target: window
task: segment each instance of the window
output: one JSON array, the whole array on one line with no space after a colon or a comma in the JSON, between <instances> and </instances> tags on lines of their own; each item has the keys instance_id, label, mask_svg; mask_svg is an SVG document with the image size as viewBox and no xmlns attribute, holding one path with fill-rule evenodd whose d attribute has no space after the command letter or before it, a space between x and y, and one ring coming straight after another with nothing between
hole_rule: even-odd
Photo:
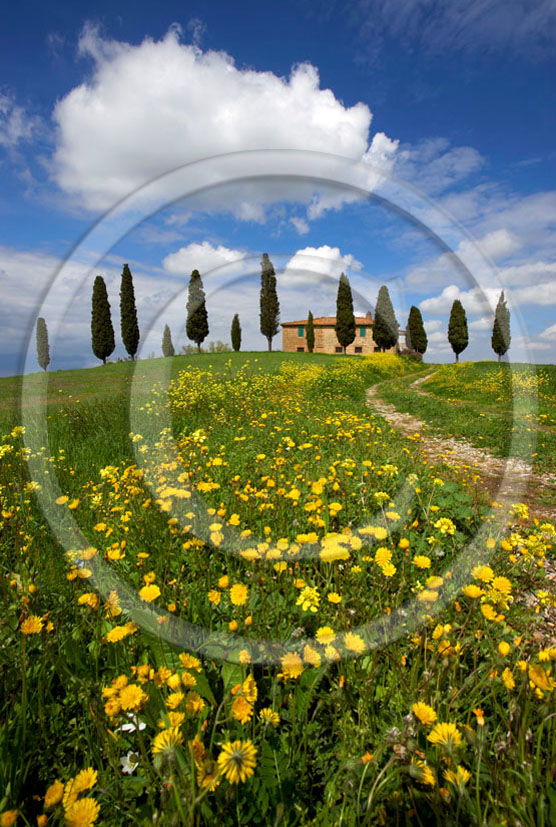
<instances>
[{"instance_id":1,"label":"window","mask_svg":"<svg viewBox=\"0 0 556 827\"><path fill-rule=\"evenodd\" d=\"M304 352L304 347L300 346L302 347L297 347L297 352Z\"/></svg>"},{"instance_id":2,"label":"window","mask_svg":"<svg viewBox=\"0 0 556 827\"><path fill-rule=\"evenodd\" d=\"M343 353L343 348L339 346L338 345L335 349L335 352L338 353Z\"/></svg>"},{"instance_id":3,"label":"window","mask_svg":"<svg viewBox=\"0 0 556 827\"><path fill-rule=\"evenodd\" d=\"M360 337L365 337L366 335L366 328L364 327L360 327L359 332Z\"/></svg>"},{"instance_id":4,"label":"window","mask_svg":"<svg viewBox=\"0 0 556 827\"><path fill-rule=\"evenodd\" d=\"M355 353L362 353L362 347L360 346L356 346L355 349Z\"/></svg>"},{"instance_id":5,"label":"window","mask_svg":"<svg viewBox=\"0 0 556 827\"><path fill-rule=\"evenodd\" d=\"M304 335L304 328L303 326L299 326L298 329L298 337L303 337Z\"/></svg>"}]
</instances>

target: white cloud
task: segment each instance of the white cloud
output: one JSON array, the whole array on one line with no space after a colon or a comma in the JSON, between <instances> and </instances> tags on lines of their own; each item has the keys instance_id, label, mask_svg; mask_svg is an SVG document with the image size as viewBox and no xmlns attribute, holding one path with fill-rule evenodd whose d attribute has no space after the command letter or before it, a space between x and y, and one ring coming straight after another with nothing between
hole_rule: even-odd
<instances>
[{"instance_id":1,"label":"white cloud","mask_svg":"<svg viewBox=\"0 0 556 827\"><path fill-rule=\"evenodd\" d=\"M498 288L486 288L482 290L479 288L473 288L467 291L462 291L459 286L453 284L444 288L441 294L424 300L418 305L423 312L438 313L449 313L453 303L457 298L461 301L467 314L482 314L495 308L500 292Z\"/></svg>"},{"instance_id":2,"label":"white cloud","mask_svg":"<svg viewBox=\"0 0 556 827\"><path fill-rule=\"evenodd\" d=\"M445 345L449 346L447 342L446 333L444 330L439 330L429 333L425 324L427 335L428 342L433 345L437 346L447 344Z\"/></svg>"},{"instance_id":3,"label":"white cloud","mask_svg":"<svg viewBox=\"0 0 556 827\"><path fill-rule=\"evenodd\" d=\"M390 166L398 144L379 132L369 143L371 112L363 102L347 108L329 90L320 88L318 70L310 64L294 65L288 78L237 67L230 55L180 43L178 27L172 27L160 42L148 38L138 45L105 40L89 25L80 38L80 52L94 60L91 78L73 89L55 106L54 119L57 125L57 145L53 161L53 175L61 188L91 210L105 209L146 182L182 164L226 153L260 149L295 149L337 154L350 159ZM213 193L205 203L230 209L230 200L242 218L261 221L268 198L284 200L298 195L310 205L313 217L344 202L345 198L315 183L296 189L289 180L273 190L264 184L252 184L247 190L249 198L238 198L238 188ZM372 184L377 175L369 164L361 185Z\"/></svg>"},{"instance_id":4,"label":"white cloud","mask_svg":"<svg viewBox=\"0 0 556 827\"><path fill-rule=\"evenodd\" d=\"M457 251L464 258L472 256L477 256L478 253L495 261L503 260L504 258L520 249L522 245L520 239L504 228L492 231L487 234L475 242L469 241L465 241L460 244Z\"/></svg>"},{"instance_id":5,"label":"white cloud","mask_svg":"<svg viewBox=\"0 0 556 827\"><path fill-rule=\"evenodd\" d=\"M553 281L524 287L515 289L511 292L512 301L519 304L547 306L556 305L556 281Z\"/></svg>"},{"instance_id":6,"label":"white cloud","mask_svg":"<svg viewBox=\"0 0 556 827\"><path fill-rule=\"evenodd\" d=\"M411 146L403 146L397 154L395 164L395 172L403 179L409 181L415 186L429 195L437 194L447 189L481 168L484 164L485 160L476 149L468 146L452 147L446 138L429 138Z\"/></svg>"},{"instance_id":7,"label":"white cloud","mask_svg":"<svg viewBox=\"0 0 556 827\"><path fill-rule=\"evenodd\" d=\"M163 268L172 274L189 275L196 268L202 276L224 265L240 261L246 256L245 252L228 248L222 245L214 246L207 241L200 242L193 242L166 256L163 261Z\"/></svg>"},{"instance_id":8,"label":"white cloud","mask_svg":"<svg viewBox=\"0 0 556 827\"><path fill-rule=\"evenodd\" d=\"M540 335L540 339L546 339L552 341L552 340L556 341L556 324L554 324L545 329Z\"/></svg>"},{"instance_id":9,"label":"white cloud","mask_svg":"<svg viewBox=\"0 0 556 827\"><path fill-rule=\"evenodd\" d=\"M310 228L308 223L304 218L295 216L290 219L291 224L295 227L299 235L303 235L308 233Z\"/></svg>"},{"instance_id":10,"label":"white cloud","mask_svg":"<svg viewBox=\"0 0 556 827\"><path fill-rule=\"evenodd\" d=\"M495 52L503 50L510 54L518 54L528 56L552 56L556 32L556 7L553 0L518 0L511 2L504 0L378 0L357 0L350 18L371 55L378 56L385 35L398 39L407 49L420 48L433 54L466 51Z\"/></svg>"},{"instance_id":11,"label":"white cloud","mask_svg":"<svg viewBox=\"0 0 556 827\"><path fill-rule=\"evenodd\" d=\"M535 287L546 282L552 282L556 281L556 262L537 261L523 264L508 266L501 268L499 272L501 280L504 284L511 286L527 285L532 283Z\"/></svg>"},{"instance_id":12,"label":"white cloud","mask_svg":"<svg viewBox=\"0 0 556 827\"><path fill-rule=\"evenodd\" d=\"M424 324L427 335L430 333L436 332L442 328L444 324L444 321L440 319L431 319L427 320L424 320Z\"/></svg>"},{"instance_id":13,"label":"white cloud","mask_svg":"<svg viewBox=\"0 0 556 827\"><path fill-rule=\"evenodd\" d=\"M528 361L532 351L537 351L544 352L551 351L554 355L554 345L545 341L541 341L537 338L529 336L520 335L518 336L512 336L511 348L510 353L514 361ZM518 352L519 356L514 355Z\"/></svg>"},{"instance_id":14,"label":"white cloud","mask_svg":"<svg viewBox=\"0 0 556 827\"><path fill-rule=\"evenodd\" d=\"M470 322L469 322L468 326L470 330L475 330L484 331L492 329L493 321L493 317L484 316Z\"/></svg>"},{"instance_id":15,"label":"white cloud","mask_svg":"<svg viewBox=\"0 0 556 827\"><path fill-rule=\"evenodd\" d=\"M347 276L351 272L357 273L362 270L363 265L351 254L341 254L339 247L331 247L327 245L323 245L317 248L309 246L297 251L288 261L280 279L280 283L290 286L318 281L324 278L337 280L343 271Z\"/></svg>"},{"instance_id":16,"label":"white cloud","mask_svg":"<svg viewBox=\"0 0 556 827\"><path fill-rule=\"evenodd\" d=\"M192 42L195 46L200 47L203 38L207 30L206 24L200 18L191 18L188 23L187 28L191 35Z\"/></svg>"},{"instance_id":17,"label":"white cloud","mask_svg":"<svg viewBox=\"0 0 556 827\"><path fill-rule=\"evenodd\" d=\"M435 287L440 287L455 278L469 283L468 270L472 278L481 285L489 285L493 283L494 272L489 260L495 263L504 259L521 248L522 243L519 238L505 229L491 231L476 241L466 240L461 242L453 253L445 253L410 270L406 276L405 280L408 287L417 290L425 288L429 290ZM506 269L502 267L498 272L501 283L508 283L504 276Z\"/></svg>"},{"instance_id":18,"label":"white cloud","mask_svg":"<svg viewBox=\"0 0 556 827\"><path fill-rule=\"evenodd\" d=\"M399 142L390 140L384 133L376 133L366 151L360 159L368 167L360 170L360 177L356 185L364 190L373 190L383 177L387 177L393 166ZM312 220L320 217L328 210L340 209L344 204L354 202L361 197L357 191L338 186L331 186L321 188L313 196L307 211L308 218Z\"/></svg>"},{"instance_id":19,"label":"white cloud","mask_svg":"<svg viewBox=\"0 0 556 827\"><path fill-rule=\"evenodd\" d=\"M480 238L491 232L503 230L521 241L522 249L534 246L536 257L553 257L555 252L554 237L554 229L556 225L556 191L545 191L526 195L514 192L490 181L460 192L452 192L439 198L438 204L466 226L475 237Z\"/></svg>"},{"instance_id":20,"label":"white cloud","mask_svg":"<svg viewBox=\"0 0 556 827\"><path fill-rule=\"evenodd\" d=\"M10 96L6 95L0 95L0 145L7 149L13 149L22 141L30 139L38 123L38 119L27 115L22 107L16 104Z\"/></svg>"}]
</instances>

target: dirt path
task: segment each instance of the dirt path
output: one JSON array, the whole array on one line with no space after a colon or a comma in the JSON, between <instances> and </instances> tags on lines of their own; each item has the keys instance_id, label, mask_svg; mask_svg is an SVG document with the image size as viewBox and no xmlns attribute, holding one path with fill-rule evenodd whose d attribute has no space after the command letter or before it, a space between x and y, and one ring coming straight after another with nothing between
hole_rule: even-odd
<instances>
[{"instance_id":1,"label":"dirt path","mask_svg":"<svg viewBox=\"0 0 556 827\"><path fill-rule=\"evenodd\" d=\"M379 393L380 384L367 389L367 403L393 427L406 436L414 439L430 461L437 463L444 463L457 468L473 478L473 482L487 489L493 500L505 505L517 502L525 502L530 508L531 513L541 518L554 520L556 510L539 502L539 493L554 494L556 502L556 474L534 474L531 464L519 459L496 457L464 440L428 434L426 423L407 413L400 412L391 404L380 398ZM420 376L408 386L408 390L419 393L419 385L431 376L431 372Z\"/></svg>"}]
</instances>

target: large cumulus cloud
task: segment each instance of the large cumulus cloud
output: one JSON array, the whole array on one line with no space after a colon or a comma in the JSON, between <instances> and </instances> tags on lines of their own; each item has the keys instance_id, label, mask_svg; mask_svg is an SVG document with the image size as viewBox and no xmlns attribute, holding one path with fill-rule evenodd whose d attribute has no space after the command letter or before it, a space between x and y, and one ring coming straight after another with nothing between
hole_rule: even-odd
<instances>
[{"instance_id":1,"label":"large cumulus cloud","mask_svg":"<svg viewBox=\"0 0 556 827\"><path fill-rule=\"evenodd\" d=\"M305 63L292 67L289 78L237 66L226 52L202 51L196 46L181 43L179 29L173 26L159 42L149 38L136 45L103 39L95 28L87 27L80 38L80 53L93 61L90 77L72 90L55 106L54 117L57 129L57 144L52 163L53 176L60 187L90 210L104 210L151 179L183 164L224 153L262 149L310 150L340 155L367 164L368 174L362 176L361 186L373 185L373 167L391 168L398 143L379 132L370 139L371 111L364 102L346 107L329 89L321 89L317 68ZM312 218L343 203L344 198L322 186L276 186L272 188L256 182L238 192L220 191L207 201L206 206L229 208L234 199L240 202L238 217L261 221L261 209L270 201L297 197L310 205Z\"/></svg>"}]
</instances>

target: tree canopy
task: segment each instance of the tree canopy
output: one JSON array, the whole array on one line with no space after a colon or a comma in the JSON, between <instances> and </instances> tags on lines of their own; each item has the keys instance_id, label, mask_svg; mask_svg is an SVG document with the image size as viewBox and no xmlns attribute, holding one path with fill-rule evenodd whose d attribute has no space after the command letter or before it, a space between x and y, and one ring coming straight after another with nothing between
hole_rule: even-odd
<instances>
[{"instance_id":1,"label":"tree canopy","mask_svg":"<svg viewBox=\"0 0 556 827\"><path fill-rule=\"evenodd\" d=\"M352 293L348 277L342 272L339 279L336 307L336 320L335 329L337 340L342 347L345 355L346 349L355 339L356 332Z\"/></svg>"},{"instance_id":2,"label":"tree canopy","mask_svg":"<svg viewBox=\"0 0 556 827\"><path fill-rule=\"evenodd\" d=\"M499 298L495 312L491 341L492 348L497 355L499 361L509 348L511 340L510 327L510 312L507 307L504 295L504 291L502 291Z\"/></svg>"},{"instance_id":3,"label":"tree canopy","mask_svg":"<svg viewBox=\"0 0 556 827\"><path fill-rule=\"evenodd\" d=\"M396 319L393 306L390 298L388 288L384 285L380 287L375 308L375 316L372 331L373 339L380 351L388 350L397 344L399 336L399 325Z\"/></svg>"},{"instance_id":4,"label":"tree canopy","mask_svg":"<svg viewBox=\"0 0 556 827\"><path fill-rule=\"evenodd\" d=\"M406 344L407 348L416 352L422 355L427 351L428 341L422 318L421 311L415 306L411 306L406 329Z\"/></svg>"},{"instance_id":5,"label":"tree canopy","mask_svg":"<svg viewBox=\"0 0 556 827\"><path fill-rule=\"evenodd\" d=\"M37 354L38 362L41 368L46 371L50 360L48 333L46 322L44 318L40 317L37 319L36 332L36 336Z\"/></svg>"},{"instance_id":6,"label":"tree canopy","mask_svg":"<svg viewBox=\"0 0 556 827\"><path fill-rule=\"evenodd\" d=\"M171 332L167 323L164 328L163 336L162 341L162 350L164 357L171 357L175 355L175 351L172 340L171 336Z\"/></svg>"},{"instance_id":7,"label":"tree canopy","mask_svg":"<svg viewBox=\"0 0 556 827\"><path fill-rule=\"evenodd\" d=\"M137 316L134 289L132 275L128 263L124 264L121 280L120 300L121 334L123 343L128 354L134 359L137 351L140 337Z\"/></svg>"},{"instance_id":8,"label":"tree canopy","mask_svg":"<svg viewBox=\"0 0 556 827\"><path fill-rule=\"evenodd\" d=\"M115 343L114 332L112 324L110 306L106 286L103 278L100 275L96 277L93 288L92 301L92 316L91 320L92 348L96 357L102 360L104 364L115 348Z\"/></svg>"},{"instance_id":9,"label":"tree canopy","mask_svg":"<svg viewBox=\"0 0 556 827\"><path fill-rule=\"evenodd\" d=\"M308 352L313 353L314 349L315 340L314 325L313 313L309 310L307 319L306 334L306 339Z\"/></svg>"},{"instance_id":10,"label":"tree canopy","mask_svg":"<svg viewBox=\"0 0 556 827\"><path fill-rule=\"evenodd\" d=\"M241 328L239 319L239 315L236 313L233 318L231 328L231 338L232 346L234 351L239 351L241 347Z\"/></svg>"},{"instance_id":11,"label":"tree canopy","mask_svg":"<svg viewBox=\"0 0 556 827\"><path fill-rule=\"evenodd\" d=\"M456 299L453 303L451 310L448 327L448 339L456 358L457 363L459 360L459 355L468 345L469 339L467 321L465 310L460 300Z\"/></svg>"},{"instance_id":12,"label":"tree canopy","mask_svg":"<svg viewBox=\"0 0 556 827\"><path fill-rule=\"evenodd\" d=\"M199 354L201 351L201 344L209 333L209 329L205 295L201 278L197 269L193 270L190 278L188 291L186 332L189 339L196 343Z\"/></svg>"},{"instance_id":13,"label":"tree canopy","mask_svg":"<svg viewBox=\"0 0 556 827\"><path fill-rule=\"evenodd\" d=\"M268 344L268 350L272 351L272 338L278 333L279 327L279 317L280 309L276 286L276 278L273 266L269 259L268 254L264 253L262 257L261 268L260 309L260 330L262 335L266 337Z\"/></svg>"}]
</instances>

